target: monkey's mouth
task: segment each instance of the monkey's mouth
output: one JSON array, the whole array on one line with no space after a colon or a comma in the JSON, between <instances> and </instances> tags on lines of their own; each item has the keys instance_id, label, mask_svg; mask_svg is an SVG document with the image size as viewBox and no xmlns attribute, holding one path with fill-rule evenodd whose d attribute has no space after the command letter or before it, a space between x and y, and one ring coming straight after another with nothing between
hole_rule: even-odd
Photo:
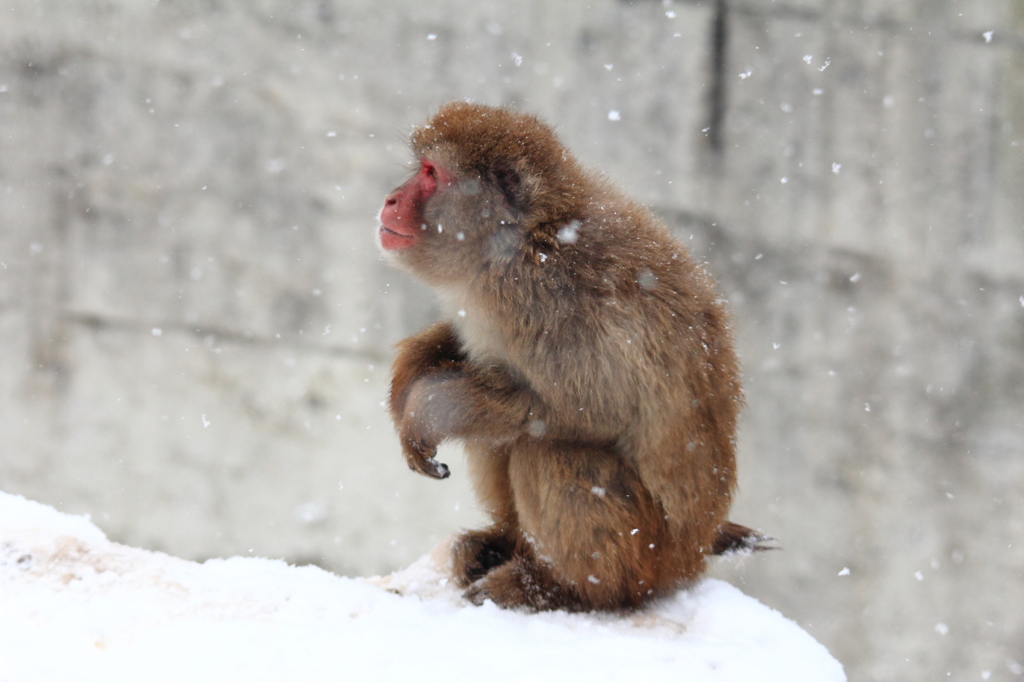
<instances>
[{"instance_id":1,"label":"monkey's mouth","mask_svg":"<svg viewBox=\"0 0 1024 682\"><path fill-rule=\"evenodd\" d=\"M412 245L416 239L416 235L409 235L400 233L381 224L378 231L379 243L383 249L389 251L404 248Z\"/></svg>"}]
</instances>

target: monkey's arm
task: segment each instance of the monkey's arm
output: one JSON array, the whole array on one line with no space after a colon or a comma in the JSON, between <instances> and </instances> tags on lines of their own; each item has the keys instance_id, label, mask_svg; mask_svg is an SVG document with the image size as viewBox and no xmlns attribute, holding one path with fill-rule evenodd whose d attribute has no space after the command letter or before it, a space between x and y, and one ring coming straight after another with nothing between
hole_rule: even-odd
<instances>
[{"instance_id":1,"label":"monkey's arm","mask_svg":"<svg viewBox=\"0 0 1024 682\"><path fill-rule=\"evenodd\" d=\"M396 425L400 424L411 386L418 380L434 373L458 370L464 365L465 359L455 332L449 324L439 323L426 328L418 334L404 340L398 344L398 352L393 365L393 374L389 399L389 408Z\"/></svg>"},{"instance_id":2,"label":"monkey's arm","mask_svg":"<svg viewBox=\"0 0 1024 682\"><path fill-rule=\"evenodd\" d=\"M482 439L498 441L514 438L525 430L532 415L540 410L536 400L528 388L499 367L478 368L464 362L460 368L429 373L413 383L408 390L403 413L396 422L410 468L430 476L444 479L448 474L447 466L433 460L437 445L448 438Z\"/></svg>"},{"instance_id":3,"label":"monkey's arm","mask_svg":"<svg viewBox=\"0 0 1024 682\"><path fill-rule=\"evenodd\" d=\"M403 436L403 427L410 390L417 381L434 374L458 371L465 363L465 357L461 350L457 336L449 324L440 323L431 326L416 335L403 340L398 346L398 351L393 367L393 375L389 400L390 413L402 439L403 452L411 469L435 478L445 478L449 475L447 467L433 459L433 450L425 450Z\"/></svg>"}]
</instances>

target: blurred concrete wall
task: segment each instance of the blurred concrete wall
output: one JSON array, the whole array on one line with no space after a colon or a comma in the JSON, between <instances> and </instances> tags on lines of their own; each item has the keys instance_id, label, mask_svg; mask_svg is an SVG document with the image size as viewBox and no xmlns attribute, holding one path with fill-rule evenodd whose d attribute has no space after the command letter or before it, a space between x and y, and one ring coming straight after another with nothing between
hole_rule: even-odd
<instances>
[{"instance_id":1,"label":"blurred concrete wall","mask_svg":"<svg viewBox=\"0 0 1024 682\"><path fill-rule=\"evenodd\" d=\"M406 471L383 408L392 344L436 315L431 295L379 262L371 233L384 194L405 176L405 134L448 98L466 98L538 112L556 125L570 146L661 213L717 276L734 315L749 401L740 436L741 486L733 518L776 535L785 549L716 571L801 623L841 658L853 680L1020 679L1024 676L1024 56L1024 3L1020 0L818 0L437 2L22 2L0 3L0 488L93 517L113 539L194 558L250 553L318 563L344 573L382 572L407 563L453 530L480 523L457 451L448 453L453 479L429 482Z\"/></svg>"}]
</instances>

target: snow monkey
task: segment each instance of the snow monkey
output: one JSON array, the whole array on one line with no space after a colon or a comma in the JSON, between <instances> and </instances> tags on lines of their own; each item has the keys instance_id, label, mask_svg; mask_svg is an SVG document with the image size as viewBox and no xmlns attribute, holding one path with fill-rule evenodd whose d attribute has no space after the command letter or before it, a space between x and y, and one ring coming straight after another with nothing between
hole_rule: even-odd
<instances>
[{"instance_id":1,"label":"snow monkey","mask_svg":"<svg viewBox=\"0 0 1024 682\"><path fill-rule=\"evenodd\" d=\"M454 580L473 604L489 599L503 607L583 611L630 609L688 583L703 573L707 557L753 544L760 536L726 519L735 482L734 433L742 398L737 365L725 311L711 279L657 217L597 175L584 169L539 118L477 104L453 101L411 135L417 174L387 196L380 216L379 243L393 261L438 292L448 318L399 343L389 405L409 468L433 478L447 478L448 466L435 460L436 446L448 439L464 440L474 490L493 524L458 536L451 549Z\"/></svg>"}]
</instances>

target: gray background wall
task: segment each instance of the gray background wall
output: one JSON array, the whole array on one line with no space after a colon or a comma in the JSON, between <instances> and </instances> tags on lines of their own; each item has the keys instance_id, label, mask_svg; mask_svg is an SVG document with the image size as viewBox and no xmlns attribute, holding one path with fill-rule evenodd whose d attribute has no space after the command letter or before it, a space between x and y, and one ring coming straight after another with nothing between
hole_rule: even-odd
<instances>
[{"instance_id":1,"label":"gray background wall","mask_svg":"<svg viewBox=\"0 0 1024 682\"><path fill-rule=\"evenodd\" d=\"M658 211L716 274L735 319L748 399L740 436L741 486L733 518L776 535L785 549L715 570L799 622L841 658L853 680L1024 679L1024 2L1020 0L820 0L440 2L32 2L0 1L0 488L92 517L114 540L197 559L247 553L321 564L344 574L380 573L408 563L458 527L479 523L458 452L447 453L454 477L440 484L406 472L383 408L392 344L436 315L431 295L378 261L372 233L383 195L406 174L405 135L442 102L460 97L537 112L555 124L571 148Z\"/></svg>"}]
</instances>

